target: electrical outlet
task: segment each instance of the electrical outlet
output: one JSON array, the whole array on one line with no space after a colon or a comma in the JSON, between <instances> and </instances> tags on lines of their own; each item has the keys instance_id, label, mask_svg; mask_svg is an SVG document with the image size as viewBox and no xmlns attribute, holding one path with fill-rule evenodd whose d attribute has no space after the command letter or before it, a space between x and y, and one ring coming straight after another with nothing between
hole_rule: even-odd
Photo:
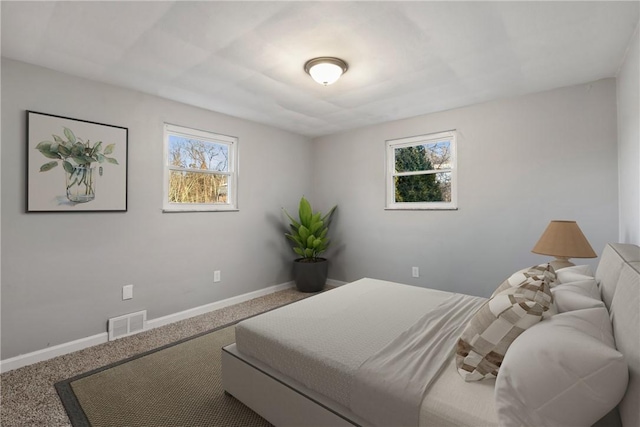
<instances>
[{"instance_id":1,"label":"electrical outlet","mask_svg":"<svg viewBox=\"0 0 640 427\"><path fill-rule=\"evenodd\" d=\"M214 282L220 282L221 280L221 274L220 270L216 270L215 272L214 270Z\"/></svg>"},{"instance_id":2,"label":"electrical outlet","mask_svg":"<svg viewBox=\"0 0 640 427\"><path fill-rule=\"evenodd\" d=\"M417 278L419 277L419 267L412 267L412 277Z\"/></svg>"},{"instance_id":3,"label":"electrical outlet","mask_svg":"<svg viewBox=\"0 0 640 427\"><path fill-rule=\"evenodd\" d=\"M123 286L122 291L122 299L125 300L132 299L133 297L133 284L131 284Z\"/></svg>"}]
</instances>

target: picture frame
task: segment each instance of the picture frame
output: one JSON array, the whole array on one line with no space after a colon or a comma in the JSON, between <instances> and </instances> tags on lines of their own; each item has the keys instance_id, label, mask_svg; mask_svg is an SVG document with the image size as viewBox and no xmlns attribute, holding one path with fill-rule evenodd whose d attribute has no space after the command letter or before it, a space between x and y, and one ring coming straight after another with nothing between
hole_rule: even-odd
<instances>
[{"instance_id":1,"label":"picture frame","mask_svg":"<svg viewBox=\"0 0 640 427\"><path fill-rule=\"evenodd\" d=\"M26 212L127 212L128 153L128 128L119 126L31 111L27 111L27 125Z\"/></svg>"}]
</instances>

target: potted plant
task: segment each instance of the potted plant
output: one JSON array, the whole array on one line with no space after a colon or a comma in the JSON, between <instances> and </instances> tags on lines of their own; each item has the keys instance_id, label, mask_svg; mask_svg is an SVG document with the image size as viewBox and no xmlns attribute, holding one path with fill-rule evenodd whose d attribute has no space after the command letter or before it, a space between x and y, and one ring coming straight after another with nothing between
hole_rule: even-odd
<instances>
[{"instance_id":1,"label":"potted plant","mask_svg":"<svg viewBox=\"0 0 640 427\"><path fill-rule=\"evenodd\" d=\"M299 205L299 220L294 219L283 207L283 210L291 222L290 226L291 232L284 235L294 243L293 251L301 257L294 261L294 277L297 289L302 292L318 292L325 286L328 270L328 263L326 258L318 257L328 248L330 241L327 235L332 216L337 206L335 206L323 217L321 212L314 212L308 200L302 196Z\"/></svg>"}]
</instances>

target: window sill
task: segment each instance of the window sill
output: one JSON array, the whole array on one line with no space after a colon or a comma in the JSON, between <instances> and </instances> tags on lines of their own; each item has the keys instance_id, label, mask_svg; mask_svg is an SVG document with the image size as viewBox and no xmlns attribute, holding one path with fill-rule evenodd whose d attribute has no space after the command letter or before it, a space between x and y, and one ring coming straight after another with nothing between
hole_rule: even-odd
<instances>
[{"instance_id":1,"label":"window sill","mask_svg":"<svg viewBox=\"0 0 640 427\"><path fill-rule=\"evenodd\" d=\"M450 207L452 206L446 207L420 207L398 206L392 207L385 207L384 209L388 211L456 211L460 209L457 207Z\"/></svg>"},{"instance_id":2,"label":"window sill","mask_svg":"<svg viewBox=\"0 0 640 427\"><path fill-rule=\"evenodd\" d=\"M217 208L213 207L201 208L186 207L184 208L163 208L162 211L164 213L181 213L214 212L237 212L240 210L237 208Z\"/></svg>"}]
</instances>

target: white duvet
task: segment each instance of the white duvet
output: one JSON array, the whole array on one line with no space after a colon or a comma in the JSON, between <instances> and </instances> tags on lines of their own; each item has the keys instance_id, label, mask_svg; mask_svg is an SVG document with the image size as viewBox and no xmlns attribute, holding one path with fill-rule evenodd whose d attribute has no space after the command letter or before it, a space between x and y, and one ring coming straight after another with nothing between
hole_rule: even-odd
<instances>
[{"instance_id":1,"label":"white duvet","mask_svg":"<svg viewBox=\"0 0 640 427\"><path fill-rule=\"evenodd\" d=\"M362 376L368 369L379 370L376 366L387 357L398 358L397 369L412 373L421 369L414 353L393 355L387 351L398 344L398 339L420 321L427 322L413 329L429 328L426 314L441 306L441 312L452 308L444 302L459 294L404 285L373 279L363 279L239 323L236 328L236 345L241 353L255 358L310 389L322 394L369 421L372 425L415 425L436 422L440 425L493 425L495 420L493 405L493 383L469 385L462 380L450 364L430 388L446 394L420 400L428 384L453 358L446 357L436 365L427 362L420 375L411 374L411 378L394 382L394 387L407 387L413 394L400 393L401 401L393 403L385 391L386 385L365 384L358 380L358 370ZM472 313L486 300L476 297L458 296L459 303L469 305L458 313ZM420 355L425 360L442 359L443 354L436 352L431 355ZM397 413L405 413L406 404L410 401L413 409L408 417ZM383 409L384 416L370 408L371 404ZM370 386L384 391L377 394L366 389ZM418 336L409 337L409 349L413 340L420 340ZM436 320L431 329L441 329ZM390 378L396 375L392 362ZM395 417L392 424L388 416ZM422 375L432 377L425 380Z\"/></svg>"},{"instance_id":2,"label":"white duvet","mask_svg":"<svg viewBox=\"0 0 640 427\"><path fill-rule=\"evenodd\" d=\"M453 355L456 343L463 329L476 311L485 301L484 299L460 294L451 294L448 298L426 313L422 318L379 351L366 360L355 373L351 399L351 411L377 426L418 426L420 417L420 407L426 392Z\"/></svg>"}]
</instances>

